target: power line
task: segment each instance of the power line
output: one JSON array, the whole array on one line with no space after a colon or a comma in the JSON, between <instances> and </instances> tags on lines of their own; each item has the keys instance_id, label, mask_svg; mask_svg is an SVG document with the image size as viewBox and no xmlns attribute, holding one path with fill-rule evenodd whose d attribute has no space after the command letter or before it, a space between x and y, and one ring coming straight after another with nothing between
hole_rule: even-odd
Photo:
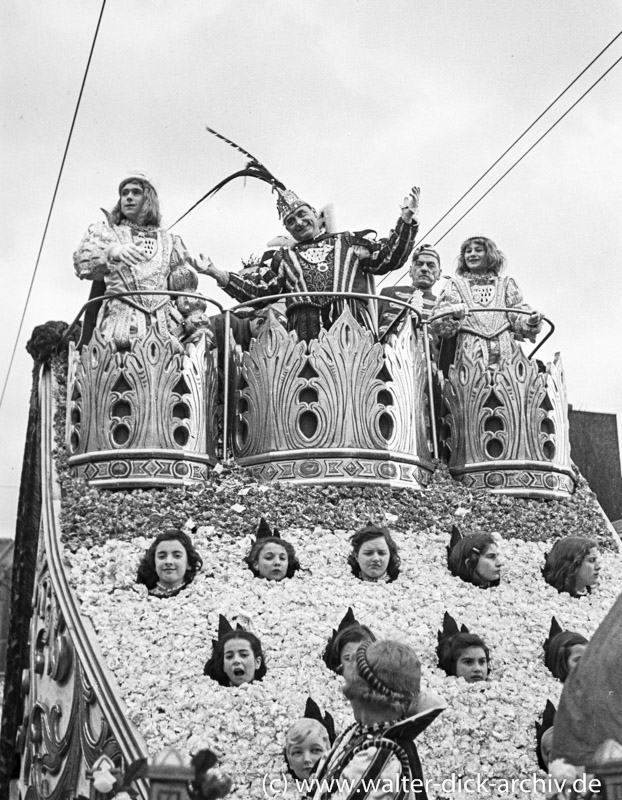
<instances>
[{"instance_id":1,"label":"power line","mask_svg":"<svg viewBox=\"0 0 622 800\"><path fill-rule=\"evenodd\" d=\"M439 226L442 221L450 214L473 189L481 183L481 182L499 163L525 136L542 118L568 91L587 71L615 42L622 35L622 31L620 31L589 63L557 96L536 118L492 164L461 196L448 210L443 216L439 218L435 224L420 238L420 242L425 242L430 233ZM385 275L378 283L378 285L382 284L389 276ZM444 233L442 238L453 229L454 226ZM570 111L576 103L567 110ZM461 221L464 217L463 215L459 221ZM495 182L492 188L497 185ZM559 120L563 119L564 114ZM588 92L594 87L592 86ZM484 194L481 199L486 196ZM476 206L472 206L470 210ZM439 239L435 244L438 244Z\"/></svg>"},{"instance_id":2,"label":"power line","mask_svg":"<svg viewBox=\"0 0 622 800\"><path fill-rule=\"evenodd\" d=\"M19 325L0 399L0 408L4 399L18 343L32 291L47 233L62 175L78 113L99 30L107 0L102 0L102 4L86 67L67 140L59 172L49 210L36 261Z\"/></svg>"},{"instance_id":3,"label":"power line","mask_svg":"<svg viewBox=\"0 0 622 800\"><path fill-rule=\"evenodd\" d=\"M499 183L504 178L536 147L549 132L555 128L580 101L622 60L621 55L557 120L542 134L522 156L503 173L500 177L460 218L435 242L435 246L474 209Z\"/></svg>"}]
</instances>

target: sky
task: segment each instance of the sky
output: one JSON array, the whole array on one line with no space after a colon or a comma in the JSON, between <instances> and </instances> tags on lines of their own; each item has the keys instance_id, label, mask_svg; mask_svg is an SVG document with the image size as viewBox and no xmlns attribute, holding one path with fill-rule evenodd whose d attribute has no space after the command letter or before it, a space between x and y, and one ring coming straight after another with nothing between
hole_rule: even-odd
<instances>
[{"instance_id":1,"label":"sky","mask_svg":"<svg viewBox=\"0 0 622 800\"><path fill-rule=\"evenodd\" d=\"M209 124L250 151L290 188L317 206L333 203L339 230L373 228L385 236L396 220L403 197L414 184L421 187L421 235L425 234L622 28L622 6L615 0L314 0L306 3L272 0L107 0L86 84L0 414L3 448L0 470L0 537L13 537L32 368L24 346L34 326L52 319L74 320L91 287L73 274L72 255L87 227L116 202L118 182L128 170L141 170L157 180L166 225L171 223L223 177L244 166L244 157L204 131ZM516 278L527 301L553 321L557 330L538 356L550 361L559 350L565 368L569 403L581 410L622 414L622 372L616 352L622 339L621 220L622 202L622 63L594 88L475 209L445 235L452 225L622 54L621 36L471 194L424 239L439 246L444 274L452 274L462 240L477 233L493 239L508 258L508 273ZM101 7L101 0L6 0L0 5L2 108L0 151L2 175L2 298L0 378L5 381ZM268 186L238 180L192 213L175 228L193 254L206 253L220 267L233 270L282 231ZM201 277L200 290L224 305L232 304L208 277ZM395 273L384 285L400 282L403 273Z\"/></svg>"}]
</instances>

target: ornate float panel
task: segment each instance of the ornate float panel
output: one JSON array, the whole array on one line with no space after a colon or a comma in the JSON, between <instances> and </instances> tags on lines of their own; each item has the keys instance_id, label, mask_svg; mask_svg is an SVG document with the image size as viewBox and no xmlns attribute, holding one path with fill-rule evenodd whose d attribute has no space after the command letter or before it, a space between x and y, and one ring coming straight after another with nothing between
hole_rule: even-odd
<instances>
[{"instance_id":1,"label":"ornate float panel","mask_svg":"<svg viewBox=\"0 0 622 800\"><path fill-rule=\"evenodd\" d=\"M425 411L425 366L411 326L407 326L385 346L377 342L372 333L360 326L346 306L335 325L307 344L285 330L272 314L246 354L236 349L233 354L233 450L235 459L261 480L283 480L309 484L383 484L421 488L427 485L433 469L426 440Z\"/></svg>"},{"instance_id":2,"label":"ornate float panel","mask_svg":"<svg viewBox=\"0 0 622 800\"><path fill-rule=\"evenodd\" d=\"M571 465L565 381L560 356L556 354L554 361L545 366L529 359L517 348L512 355L494 367L486 367L481 360L474 360L467 354L463 355L460 362L450 368L445 384L441 439L452 476L471 488L530 498L564 498L573 493L575 486L575 476Z\"/></svg>"},{"instance_id":3,"label":"ornate float panel","mask_svg":"<svg viewBox=\"0 0 622 800\"><path fill-rule=\"evenodd\" d=\"M130 350L120 351L96 330L90 343L79 353L74 347L70 352L68 383L66 435L70 466L91 485L104 488L150 487L203 481L216 461L216 395L217 379L216 350L207 350L204 337L181 352L152 325L147 337L133 340Z\"/></svg>"},{"instance_id":4,"label":"ornate float panel","mask_svg":"<svg viewBox=\"0 0 622 800\"><path fill-rule=\"evenodd\" d=\"M95 798L110 796L95 790L99 786L120 782L134 769L133 796L147 800L148 786L134 768L146 760L146 748L141 736L127 719L116 681L106 667L91 622L80 615L77 602L67 581L60 542L59 495L56 475L52 463L52 440L53 436L51 374L49 367L42 377L41 405L42 455L42 515L28 648L29 662L22 674L23 719L16 736L15 750L19 758L19 776L15 781L16 797L35 800L64 800L80 796Z\"/></svg>"}]
</instances>

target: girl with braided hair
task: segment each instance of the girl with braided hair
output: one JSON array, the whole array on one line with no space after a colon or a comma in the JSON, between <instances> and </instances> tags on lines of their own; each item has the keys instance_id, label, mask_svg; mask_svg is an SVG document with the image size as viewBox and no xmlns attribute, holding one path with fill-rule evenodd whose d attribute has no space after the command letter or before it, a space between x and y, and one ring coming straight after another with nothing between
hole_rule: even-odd
<instances>
[{"instance_id":1,"label":"girl with braided hair","mask_svg":"<svg viewBox=\"0 0 622 800\"><path fill-rule=\"evenodd\" d=\"M343 692L351 704L356 721L339 736L331 750L318 765L312 798L325 800L356 796L360 800L382 796L384 800L400 800L406 796L415 800L428 800L421 765L414 740L447 706L441 698L420 692L420 661L411 647L392 640L374 642L363 642L345 669L346 682Z\"/></svg>"}]
</instances>

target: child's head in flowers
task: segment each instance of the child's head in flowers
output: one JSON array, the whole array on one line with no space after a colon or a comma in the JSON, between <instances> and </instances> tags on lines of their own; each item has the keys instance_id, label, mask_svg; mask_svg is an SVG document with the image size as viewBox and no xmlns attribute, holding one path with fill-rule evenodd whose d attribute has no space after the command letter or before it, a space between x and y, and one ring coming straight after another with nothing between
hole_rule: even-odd
<instances>
[{"instance_id":1,"label":"child's head in flowers","mask_svg":"<svg viewBox=\"0 0 622 800\"><path fill-rule=\"evenodd\" d=\"M482 588L497 586L500 582L503 561L496 538L492 534L480 532L471 534L458 538L452 537L452 543L448 551L448 567L453 575Z\"/></svg>"},{"instance_id":2,"label":"child's head in flowers","mask_svg":"<svg viewBox=\"0 0 622 800\"><path fill-rule=\"evenodd\" d=\"M398 548L389 531L385 528L370 523L350 537L352 549L348 557L348 562L355 576L363 581L376 582L390 582L395 580L399 574L400 560Z\"/></svg>"},{"instance_id":3,"label":"child's head in flowers","mask_svg":"<svg viewBox=\"0 0 622 800\"><path fill-rule=\"evenodd\" d=\"M286 578L291 578L300 567L294 548L291 544L281 538L278 530L272 531L263 517L257 530L256 538L244 560L255 576L271 581L280 581Z\"/></svg>"},{"instance_id":4,"label":"child's head in flowers","mask_svg":"<svg viewBox=\"0 0 622 800\"><path fill-rule=\"evenodd\" d=\"M588 538L576 536L568 536L556 542L550 551L545 557L545 562L542 572L545 581L561 593L565 592L577 597L590 593L593 587L598 583L601 566L597 542Z\"/></svg>"},{"instance_id":5,"label":"child's head in flowers","mask_svg":"<svg viewBox=\"0 0 622 800\"><path fill-rule=\"evenodd\" d=\"M285 751L286 760L290 770L297 779L303 780L309 778L319 760L330 748L329 734L325 726L317 720L305 717L297 720L291 725L286 734Z\"/></svg>"},{"instance_id":6,"label":"child's head in flowers","mask_svg":"<svg viewBox=\"0 0 622 800\"><path fill-rule=\"evenodd\" d=\"M219 639L213 641L212 653L204 668L204 673L223 686L238 686L255 681L261 681L266 673L265 660L259 638L249 631L238 628L222 633L223 627L221 623Z\"/></svg>"},{"instance_id":7,"label":"child's head in flowers","mask_svg":"<svg viewBox=\"0 0 622 800\"><path fill-rule=\"evenodd\" d=\"M176 593L192 581L202 566L202 560L195 548L188 534L181 530L172 528L158 534L141 559L137 573L137 582L146 585L150 592L163 595Z\"/></svg>"}]
</instances>

